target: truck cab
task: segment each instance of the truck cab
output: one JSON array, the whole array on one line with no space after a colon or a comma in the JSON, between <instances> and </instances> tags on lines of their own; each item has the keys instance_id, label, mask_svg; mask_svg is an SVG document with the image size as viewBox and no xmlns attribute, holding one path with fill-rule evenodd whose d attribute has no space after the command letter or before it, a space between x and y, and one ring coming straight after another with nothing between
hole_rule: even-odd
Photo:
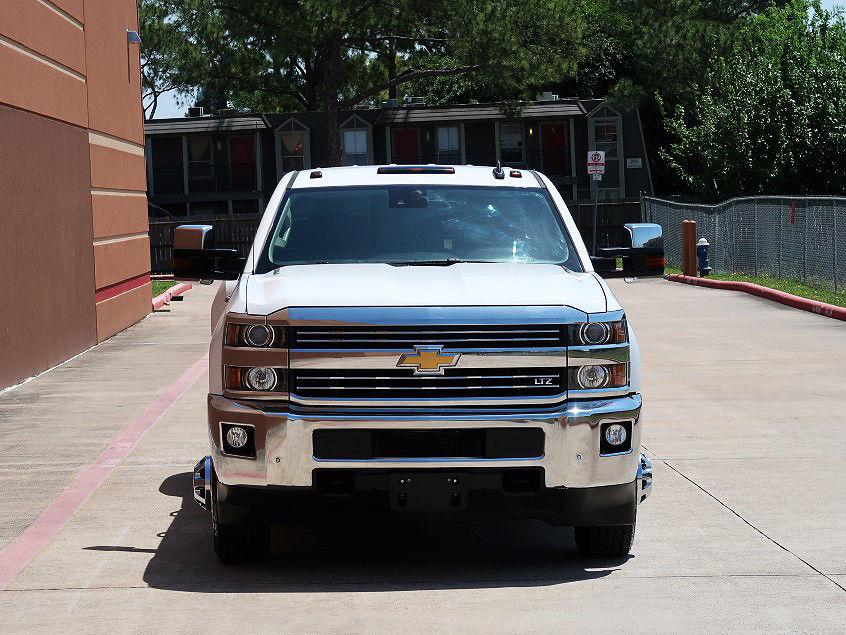
<instances>
[{"instance_id":1,"label":"truck cab","mask_svg":"<svg viewBox=\"0 0 846 635\"><path fill-rule=\"evenodd\" d=\"M264 212L248 257L215 246L212 226L180 226L174 236L174 275L178 280L224 280L213 306L207 425L210 451L194 468L194 498L211 513L215 551L223 563L261 559L268 548L270 525L335 518L349 514L401 514L431 518L539 518L555 526L574 527L577 546L588 556L623 556L632 548L638 505L651 492L652 466L639 449L643 424L638 342L624 310L601 275L660 275L664 269L659 226L641 224L628 226L631 243L591 259L562 197L544 174L498 167L390 165L305 170L284 175Z\"/></svg>"}]
</instances>

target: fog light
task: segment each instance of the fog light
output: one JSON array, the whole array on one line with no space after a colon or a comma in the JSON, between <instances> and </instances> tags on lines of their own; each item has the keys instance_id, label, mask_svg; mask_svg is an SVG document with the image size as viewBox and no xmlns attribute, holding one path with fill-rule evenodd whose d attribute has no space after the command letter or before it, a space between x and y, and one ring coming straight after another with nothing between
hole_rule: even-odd
<instances>
[{"instance_id":1,"label":"fog light","mask_svg":"<svg viewBox=\"0 0 846 635\"><path fill-rule=\"evenodd\" d=\"M605 429L605 439L607 443L613 446L620 446L625 443L628 435L624 426L620 424L612 424Z\"/></svg>"},{"instance_id":2,"label":"fog light","mask_svg":"<svg viewBox=\"0 0 846 635\"><path fill-rule=\"evenodd\" d=\"M277 380L276 372L272 368L264 367L256 367L249 370L246 377L246 385L253 390L262 391L271 391L276 386Z\"/></svg>"},{"instance_id":3,"label":"fog light","mask_svg":"<svg viewBox=\"0 0 846 635\"><path fill-rule=\"evenodd\" d=\"M232 448L239 449L244 447L248 441L248 433L244 428L237 426L232 426L226 433L226 441Z\"/></svg>"},{"instance_id":4,"label":"fog light","mask_svg":"<svg viewBox=\"0 0 846 635\"><path fill-rule=\"evenodd\" d=\"M598 389L606 386L609 379L609 374L607 368L601 365L587 365L581 367L577 374L577 381L581 388L588 389Z\"/></svg>"},{"instance_id":5,"label":"fog light","mask_svg":"<svg viewBox=\"0 0 846 635\"><path fill-rule=\"evenodd\" d=\"M256 325L252 325L247 328L244 335L246 343L254 347L267 347L273 344L274 336L274 330L267 326L258 324Z\"/></svg>"}]
</instances>

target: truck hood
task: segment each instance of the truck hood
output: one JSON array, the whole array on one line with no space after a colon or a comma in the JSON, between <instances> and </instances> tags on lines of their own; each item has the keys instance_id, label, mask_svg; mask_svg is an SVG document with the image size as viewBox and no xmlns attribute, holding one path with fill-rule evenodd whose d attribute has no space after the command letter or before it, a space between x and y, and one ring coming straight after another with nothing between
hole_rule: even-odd
<instances>
[{"instance_id":1,"label":"truck hood","mask_svg":"<svg viewBox=\"0 0 846 635\"><path fill-rule=\"evenodd\" d=\"M609 304L599 279L592 273L573 273L557 265L496 263L460 263L448 266L393 266L385 264L335 264L286 266L265 274L252 274L246 282L247 309L250 314L265 315L289 307L487 306L524 306L565 305L590 313L606 311ZM618 304L612 300L613 308Z\"/></svg>"}]
</instances>

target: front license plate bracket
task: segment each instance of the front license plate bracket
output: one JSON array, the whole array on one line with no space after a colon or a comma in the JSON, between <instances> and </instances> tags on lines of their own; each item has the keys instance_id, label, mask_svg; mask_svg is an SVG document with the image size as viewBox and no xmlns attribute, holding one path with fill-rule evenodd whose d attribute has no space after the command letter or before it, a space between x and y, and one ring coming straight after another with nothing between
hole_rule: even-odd
<instances>
[{"instance_id":1,"label":"front license plate bracket","mask_svg":"<svg viewBox=\"0 0 846 635\"><path fill-rule=\"evenodd\" d=\"M468 475L460 473L430 473L410 472L408 473L394 473L389 476L390 505L392 511L427 512L462 511L467 510L469 499Z\"/></svg>"}]
</instances>

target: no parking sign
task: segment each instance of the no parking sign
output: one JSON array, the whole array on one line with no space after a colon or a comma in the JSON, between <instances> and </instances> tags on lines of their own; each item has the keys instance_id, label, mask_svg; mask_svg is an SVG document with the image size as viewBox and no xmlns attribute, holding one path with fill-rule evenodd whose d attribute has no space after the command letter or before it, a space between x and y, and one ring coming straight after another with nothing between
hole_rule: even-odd
<instances>
[{"instance_id":1,"label":"no parking sign","mask_svg":"<svg viewBox=\"0 0 846 635\"><path fill-rule=\"evenodd\" d=\"M605 171L605 151L593 150L588 152L587 169L589 175L594 175L595 180L600 180Z\"/></svg>"}]
</instances>

